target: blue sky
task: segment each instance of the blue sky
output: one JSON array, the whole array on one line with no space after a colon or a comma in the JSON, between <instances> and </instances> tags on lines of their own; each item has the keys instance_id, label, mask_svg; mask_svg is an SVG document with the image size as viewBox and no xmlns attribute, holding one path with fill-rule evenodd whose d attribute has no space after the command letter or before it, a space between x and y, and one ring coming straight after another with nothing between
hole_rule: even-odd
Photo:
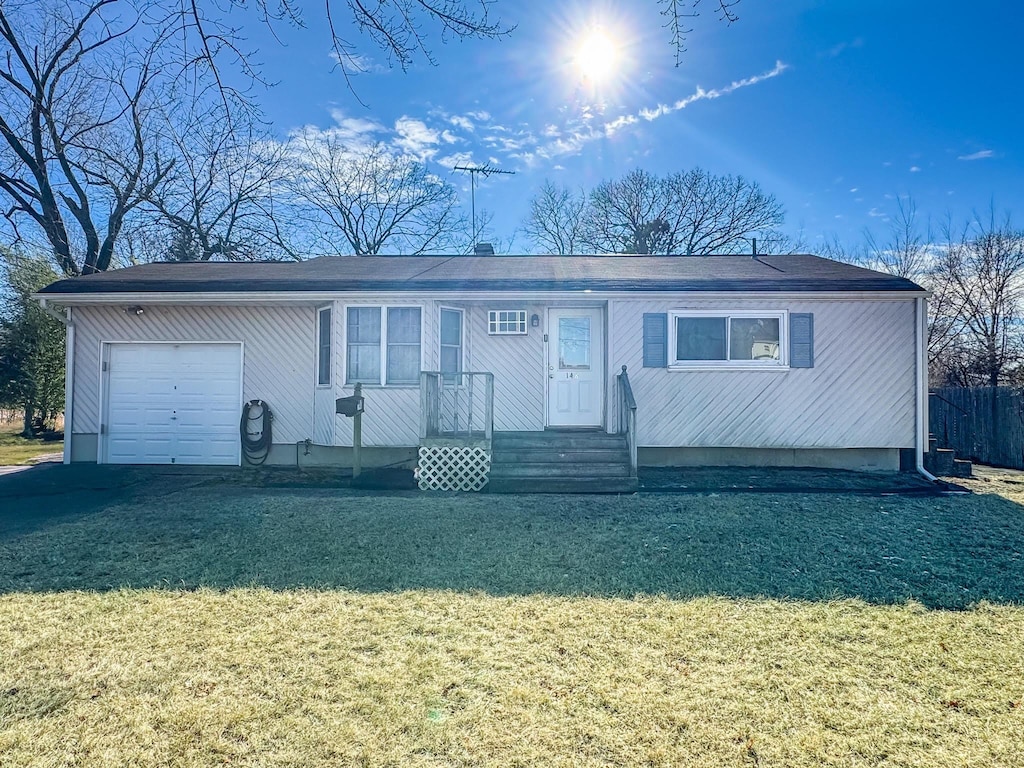
<instances>
[{"instance_id":1,"label":"blue sky","mask_svg":"<svg viewBox=\"0 0 1024 768\"><path fill-rule=\"evenodd\" d=\"M407 73L389 68L382 54L365 43L360 47L366 72L353 80L361 105L332 66L329 41L318 7L307 11L307 29L277 28L281 44L248 18L249 42L274 86L260 97L268 117L281 137L302 126L338 129L356 139L379 138L419 156L463 190L468 212L468 179L449 170L455 162L488 162L517 174L489 179L477 191L477 205L494 213L494 232L506 241L520 225L532 195L545 179L585 188L638 167L657 173L700 167L717 174L741 174L757 181L785 205L787 233L802 232L812 251L822 236L835 235L851 245L862 241L865 227L881 235L900 195L912 195L922 217L963 219L994 204L1024 220L1024 132L1021 127L1024 60L1019 48L1024 9L1007 1L743 0L736 9L741 19L731 26L714 22L711 0L707 0L678 69L656 0L570 2L498 0L493 10L517 29L500 41L432 42L438 67L419 62ZM581 40L596 26L616 44L618 63L599 86L586 80L572 61ZM528 246L520 231L516 251Z\"/></svg>"}]
</instances>

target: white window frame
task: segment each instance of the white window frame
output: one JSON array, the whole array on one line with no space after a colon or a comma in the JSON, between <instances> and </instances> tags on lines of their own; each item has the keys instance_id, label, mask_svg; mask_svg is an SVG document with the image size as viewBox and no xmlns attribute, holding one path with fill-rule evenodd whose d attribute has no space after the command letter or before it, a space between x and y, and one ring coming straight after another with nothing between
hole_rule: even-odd
<instances>
[{"instance_id":1,"label":"white window frame","mask_svg":"<svg viewBox=\"0 0 1024 768\"><path fill-rule=\"evenodd\" d=\"M345 319L344 326L345 342L344 346L345 362L345 386L354 386L355 382L350 379L348 350L349 314L348 309L353 308L376 308L380 310L381 331L379 344L380 350L380 377L378 382L361 382L364 387L410 388L419 388L418 376L416 382L387 383L387 357L388 343L387 339L388 321L388 309L417 309L420 313L420 335L419 339L420 357L420 371L424 370L424 340L425 326L424 319L425 313L423 305L419 304L347 304L343 306Z\"/></svg>"},{"instance_id":2,"label":"white window frame","mask_svg":"<svg viewBox=\"0 0 1024 768\"><path fill-rule=\"evenodd\" d=\"M673 370L768 370L777 371L789 369L789 310L748 310L716 309L714 310L673 310L669 312L669 354L668 367ZM677 318L706 318L726 318L726 353L730 348L731 318L777 318L779 322L779 360L677 360L675 356L677 351Z\"/></svg>"},{"instance_id":3,"label":"white window frame","mask_svg":"<svg viewBox=\"0 0 1024 768\"><path fill-rule=\"evenodd\" d=\"M320 389L327 389L331 387L333 382L333 364L336 351L334 341L334 314L332 305L317 308L316 337L316 387ZM328 363L326 373L326 381L323 381L323 371L321 367L322 332L323 314L326 311L331 313L328 344L329 349L328 356Z\"/></svg>"},{"instance_id":4,"label":"white window frame","mask_svg":"<svg viewBox=\"0 0 1024 768\"><path fill-rule=\"evenodd\" d=\"M443 347L452 345L444 345L442 339L442 317L445 312L454 312L459 314L460 322L459 368L459 372L465 372L466 346L466 335L465 310L461 308L441 305L439 308L438 321L438 371L441 371L442 359L441 351Z\"/></svg>"},{"instance_id":5,"label":"white window frame","mask_svg":"<svg viewBox=\"0 0 1024 768\"><path fill-rule=\"evenodd\" d=\"M488 335L528 335L528 325L527 310L488 310ZM509 324L514 324L514 329L507 329ZM501 330L501 324L507 325L505 330Z\"/></svg>"}]
</instances>

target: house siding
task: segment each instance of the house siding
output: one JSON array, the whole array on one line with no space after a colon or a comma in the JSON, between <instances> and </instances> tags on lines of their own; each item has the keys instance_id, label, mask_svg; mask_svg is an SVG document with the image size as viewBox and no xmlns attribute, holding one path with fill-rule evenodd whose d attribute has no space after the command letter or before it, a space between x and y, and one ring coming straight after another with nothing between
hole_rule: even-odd
<instances>
[{"instance_id":1,"label":"house siding","mask_svg":"<svg viewBox=\"0 0 1024 768\"><path fill-rule=\"evenodd\" d=\"M617 372L626 364L638 407L639 445L648 448L674 447L776 449L905 448L914 445L915 389L915 300L701 299L682 294L676 299L657 297L617 298L607 301L606 423L610 431L617 430ZM353 393L346 383L346 307L356 305L401 305L422 307L422 368L439 369L439 319L442 306L465 310L465 369L495 374L494 425L496 430L543 430L545 425L547 368L544 334L548 307L568 304L569 296L517 302L506 295L459 300L387 298L344 298L308 306L147 306L143 316L128 315L117 306L76 306L73 435L95 435L100 429L100 343L123 341L244 341L243 399L264 398L274 411L274 443L293 443L310 437L318 446L351 446L353 419L334 415L334 399ZM787 310L814 314L814 368L779 371L682 371L643 367L643 315L683 309ZM412 447L418 444L420 408L418 387L364 386L363 446L372 447ZM330 304L334 311L332 386L315 387L317 309ZM486 317L489 309L523 309L543 320L522 336L489 336ZM589 304L600 307L599 297L591 297Z\"/></svg>"},{"instance_id":2,"label":"house siding","mask_svg":"<svg viewBox=\"0 0 1024 768\"><path fill-rule=\"evenodd\" d=\"M126 314L121 306L82 306L74 308L75 342L74 401L72 434L97 434L99 430L100 400L100 351L102 342L195 341L244 342L243 397L246 402L257 397L268 402L274 414L273 430L275 443L293 443L311 436L313 413L313 379L315 367L315 308L308 307L235 306L231 307L146 305L144 315Z\"/></svg>"},{"instance_id":3,"label":"house siding","mask_svg":"<svg viewBox=\"0 0 1024 768\"><path fill-rule=\"evenodd\" d=\"M468 370L494 373L494 429L500 431L543 431L545 424L546 363L543 326L535 328L528 326L526 335L488 335L488 311L494 309L526 309L528 320L534 313L545 319L545 306L521 303L510 303L508 299L467 307L466 322L470 344L467 364Z\"/></svg>"},{"instance_id":4,"label":"house siding","mask_svg":"<svg viewBox=\"0 0 1024 768\"><path fill-rule=\"evenodd\" d=\"M615 300L610 302L611 329L610 348L611 377L625 364L638 406L638 445L646 447L831 448L897 448L913 446L915 409L915 309L913 300L887 301L703 301L682 297L677 300ZM684 371L643 367L643 314L685 309L783 310L814 313L814 368L779 371ZM614 379L610 377L609 422L614 425L616 407Z\"/></svg>"}]
</instances>

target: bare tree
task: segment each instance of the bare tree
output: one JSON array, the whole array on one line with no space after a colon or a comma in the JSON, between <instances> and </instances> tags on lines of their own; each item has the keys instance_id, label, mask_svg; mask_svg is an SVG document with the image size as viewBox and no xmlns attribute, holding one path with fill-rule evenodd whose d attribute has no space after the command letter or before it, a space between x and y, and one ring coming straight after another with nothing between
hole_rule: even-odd
<instances>
[{"instance_id":1,"label":"bare tree","mask_svg":"<svg viewBox=\"0 0 1024 768\"><path fill-rule=\"evenodd\" d=\"M574 191L566 187L560 187L546 180L540 190L532 199L530 205L530 212L524 224L524 231L536 248L545 253L561 255L572 255L578 253L582 244L584 217L587 207L587 197L584 190Z\"/></svg>"},{"instance_id":2,"label":"bare tree","mask_svg":"<svg viewBox=\"0 0 1024 768\"><path fill-rule=\"evenodd\" d=\"M897 202L897 212L891 220L887 240L879 241L871 231L865 231L866 247L860 259L867 267L912 280L921 280L928 272L935 256L929 246L933 238L929 227L923 234L919 226L916 203L911 197L898 197Z\"/></svg>"},{"instance_id":3,"label":"bare tree","mask_svg":"<svg viewBox=\"0 0 1024 768\"><path fill-rule=\"evenodd\" d=\"M294 138L292 148L296 164L290 184L293 194L318 215L308 223L320 247L336 254L372 255L388 252L416 255L450 249L464 239L466 223L459 211L454 187L428 171L425 165L407 156L395 154L383 143L351 148L339 138L329 134L304 132Z\"/></svg>"},{"instance_id":4,"label":"bare tree","mask_svg":"<svg viewBox=\"0 0 1024 768\"><path fill-rule=\"evenodd\" d=\"M17 241L22 238L22 226L29 221L43 233L59 267L69 276L108 269L117 238L128 215L146 199L161 177L146 161L150 136L148 122L153 105L149 97L159 73L159 33L140 42L134 31L143 22L139 12L116 16L111 8L116 0L95 0L87 4L69 0L65 3L0 4L0 147L0 192L6 200L3 213Z\"/></svg>"},{"instance_id":5,"label":"bare tree","mask_svg":"<svg viewBox=\"0 0 1024 768\"><path fill-rule=\"evenodd\" d=\"M978 220L955 236L949 236L945 252L934 273L936 284L944 292L935 294L946 304L938 319L948 327L935 329L945 337L946 366L958 371L963 383L996 386L1024 359L1024 341L1020 326L1022 318L1022 283L1024 279L1024 232L1015 229L1008 215L999 223L991 210L987 224Z\"/></svg>"},{"instance_id":6,"label":"bare tree","mask_svg":"<svg viewBox=\"0 0 1024 768\"><path fill-rule=\"evenodd\" d=\"M666 219L669 214L669 202L663 180L638 168L620 179L601 182L590 192L583 229L583 242L590 250L600 253L623 253L646 254L662 252Z\"/></svg>"},{"instance_id":7,"label":"bare tree","mask_svg":"<svg viewBox=\"0 0 1024 768\"><path fill-rule=\"evenodd\" d=\"M285 148L267 135L260 124L246 118L243 111L226 110L214 103L193 111L183 120L172 115L167 116L168 135L153 155L161 180L147 200L146 208L155 214L155 224L164 234L164 243L160 246L159 257L175 260L253 260L285 257L297 258L289 243L281 203L274 194L284 183L288 169Z\"/></svg>"},{"instance_id":8,"label":"bare tree","mask_svg":"<svg viewBox=\"0 0 1024 768\"><path fill-rule=\"evenodd\" d=\"M668 251L696 255L744 249L746 239L761 232L769 233L783 222L783 208L774 197L763 192L758 184L739 176L717 176L697 168L687 172L672 174L664 180L670 213L667 219L670 229Z\"/></svg>"},{"instance_id":9,"label":"bare tree","mask_svg":"<svg viewBox=\"0 0 1024 768\"><path fill-rule=\"evenodd\" d=\"M761 232L772 233L783 221L782 207L774 197L763 192L757 183L738 177L712 175L699 168L660 177L638 169L620 179L602 182L590 193L584 228L584 244L597 252L617 253L698 255L735 250L746 250L748 238Z\"/></svg>"}]
</instances>

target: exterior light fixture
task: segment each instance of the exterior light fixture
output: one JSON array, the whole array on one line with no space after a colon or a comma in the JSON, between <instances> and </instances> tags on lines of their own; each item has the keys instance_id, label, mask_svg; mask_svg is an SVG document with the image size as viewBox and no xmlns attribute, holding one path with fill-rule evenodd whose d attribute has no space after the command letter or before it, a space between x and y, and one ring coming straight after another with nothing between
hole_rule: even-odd
<instances>
[{"instance_id":1,"label":"exterior light fixture","mask_svg":"<svg viewBox=\"0 0 1024 768\"><path fill-rule=\"evenodd\" d=\"M125 307L125 313L129 315L133 315L140 316L144 313L144 308L139 305L132 305Z\"/></svg>"},{"instance_id":2,"label":"exterior light fixture","mask_svg":"<svg viewBox=\"0 0 1024 768\"><path fill-rule=\"evenodd\" d=\"M537 328L540 324L540 319L538 314L534 313L531 317L530 321L531 327Z\"/></svg>"}]
</instances>

